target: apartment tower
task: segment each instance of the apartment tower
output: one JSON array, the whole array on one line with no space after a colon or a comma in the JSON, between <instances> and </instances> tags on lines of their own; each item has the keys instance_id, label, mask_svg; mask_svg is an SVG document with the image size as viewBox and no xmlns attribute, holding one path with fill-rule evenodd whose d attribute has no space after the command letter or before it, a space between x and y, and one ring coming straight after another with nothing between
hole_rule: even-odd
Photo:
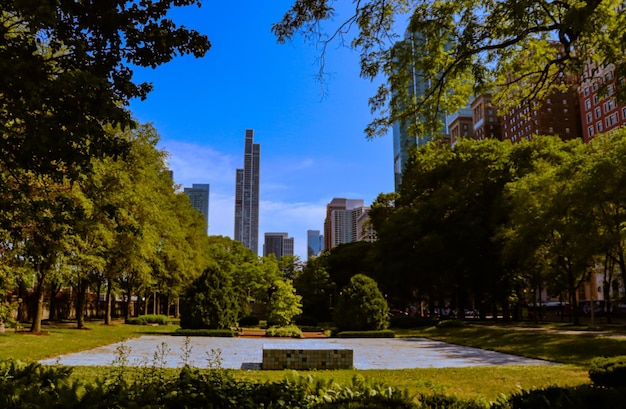
<instances>
[{"instance_id":1,"label":"apartment tower","mask_svg":"<svg viewBox=\"0 0 626 409\"><path fill-rule=\"evenodd\" d=\"M208 218L209 206L209 196L210 184L192 184L192 188L184 188L184 193L189 197L192 207L202 213L205 219L206 225L207 235L209 226L208 224L209 216Z\"/></svg>"},{"instance_id":2,"label":"apartment tower","mask_svg":"<svg viewBox=\"0 0 626 409\"><path fill-rule=\"evenodd\" d=\"M283 256L290 255L294 255L294 238L287 237L289 233L279 232L277 233L265 233L264 238L263 252L263 256L267 256L270 254L274 254L279 261Z\"/></svg>"},{"instance_id":3,"label":"apartment tower","mask_svg":"<svg viewBox=\"0 0 626 409\"><path fill-rule=\"evenodd\" d=\"M235 240L239 241L246 247L258 254L259 199L260 171L260 144L254 144L254 131L250 129L245 131L244 164L243 169L236 169L235 213L234 234Z\"/></svg>"}]
</instances>

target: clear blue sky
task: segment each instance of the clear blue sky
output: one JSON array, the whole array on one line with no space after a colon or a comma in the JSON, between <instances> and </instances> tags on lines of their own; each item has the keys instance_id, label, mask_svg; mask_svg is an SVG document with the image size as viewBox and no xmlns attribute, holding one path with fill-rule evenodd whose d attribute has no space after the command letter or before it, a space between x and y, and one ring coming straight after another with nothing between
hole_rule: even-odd
<instances>
[{"instance_id":1,"label":"clear blue sky","mask_svg":"<svg viewBox=\"0 0 626 409\"><path fill-rule=\"evenodd\" d=\"M256 142L261 144L261 165L259 254L262 253L263 233L268 232L286 232L295 239L295 254L306 261L306 230L323 230L326 204L334 197L362 199L369 206L378 194L393 191L393 159L391 135L371 141L366 140L363 130L372 119L367 102L378 86L359 77L359 57L357 52L337 47L332 48L327 56L326 69L331 75L323 87L316 79L319 50L299 37L284 45L279 45L271 32L271 24L279 20L294 1L278 0L269 2L246 1L237 3L205 1L201 8L191 7L178 9L170 14L176 22L207 34L213 46L204 58L179 57L155 70L136 70L135 80L152 82L155 88L146 101L133 101L130 108L139 122L152 122L161 136L161 148L170 153L169 163L175 182L183 187L196 183L210 183L209 234L233 237L234 213L235 168L242 168L245 129L254 129Z\"/></svg>"}]
</instances>

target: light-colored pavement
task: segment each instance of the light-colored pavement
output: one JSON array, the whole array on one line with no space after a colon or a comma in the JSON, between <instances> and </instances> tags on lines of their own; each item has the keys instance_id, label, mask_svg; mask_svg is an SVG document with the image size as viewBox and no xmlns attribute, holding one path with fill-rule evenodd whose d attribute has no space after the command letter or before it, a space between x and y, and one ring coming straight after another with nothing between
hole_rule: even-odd
<instances>
[{"instance_id":1,"label":"light-colored pavement","mask_svg":"<svg viewBox=\"0 0 626 409\"><path fill-rule=\"evenodd\" d=\"M354 353L354 368L359 369L389 369L516 365L550 365L550 362L461 346L420 338L340 339L282 339L260 338L220 338L198 337L188 338L173 336L143 336L123 342L41 361L44 364L58 364L70 366L104 366L113 364L116 359L125 356L129 365L138 366L146 366L181 367L185 361L191 366L200 367L208 367L215 364L218 358L222 368L237 369L251 369L258 368L262 360L262 348L309 349L352 349ZM121 349L125 350L125 354L120 354Z\"/></svg>"}]
</instances>

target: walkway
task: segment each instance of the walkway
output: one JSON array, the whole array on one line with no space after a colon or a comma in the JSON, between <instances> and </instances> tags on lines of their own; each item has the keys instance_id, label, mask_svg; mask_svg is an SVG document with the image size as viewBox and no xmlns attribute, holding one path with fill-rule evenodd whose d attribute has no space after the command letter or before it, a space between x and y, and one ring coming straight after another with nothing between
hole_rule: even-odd
<instances>
[{"instance_id":1,"label":"walkway","mask_svg":"<svg viewBox=\"0 0 626 409\"><path fill-rule=\"evenodd\" d=\"M517 365L550 365L550 362L472 348L453 345L421 338L344 339L329 338L305 339L246 338L228 338L161 336L144 336L123 342L41 361L44 364L58 364L70 366L103 366L110 365L120 357L120 349L125 350L129 365L145 366L182 367L183 361L182 356L187 356L187 363L196 367L209 367L219 361L222 368L239 369L257 369L261 365L263 348L318 349L354 349L354 368L359 369L390 369Z\"/></svg>"}]
</instances>

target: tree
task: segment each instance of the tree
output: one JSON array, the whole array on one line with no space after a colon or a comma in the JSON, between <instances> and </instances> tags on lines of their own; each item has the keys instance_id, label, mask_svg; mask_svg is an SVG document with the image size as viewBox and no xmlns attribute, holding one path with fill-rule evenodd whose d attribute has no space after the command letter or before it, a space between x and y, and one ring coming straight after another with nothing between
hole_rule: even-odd
<instances>
[{"instance_id":1,"label":"tree","mask_svg":"<svg viewBox=\"0 0 626 409\"><path fill-rule=\"evenodd\" d=\"M145 99L152 86L133 81L133 67L155 67L169 61L176 55L192 54L197 57L203 56L210 47L207 37L196 32L176 25L167 15L173 6L201 5L198 0L130 1L103 0L95 2L54 1L50 2L12 1L4 2L0 14L0 94L2 98L0 105L0 162L3 168L23 168L46 174L77 174L88 167L92 156L124 154L127 145L113 133L107 132L105 124L120 125L123 129L135 125L126 107L133 98Z\"/></svg>"},{"instance_id":2,"label":"tree","mask_svg":"<svg viewBox=\"0 0 626 409\"><path fill-rule=\"evenodd\" d=\"M181 327L187 329L227 329L237 325L239 309L232 278L229 273L223 270L214 264L205 270L187 289L181 300Z\"/></svg>"},{"instance_id":3,"label":"tree","mask_svg":"<svg viewBox=\"0 0 626 409\"><path fill-rule=\"evenodd\" d=\"M373 279L362 274L357 274L351 278L347 286L341 291L335 311L334 316L334 321L340 330L380 330L388 327L389 320L388 316L389 310L386 300L378 288L377 284Z\"/></svg>"},{"instance_id":4,"label":"tree","mask_svg":"<svg viewBox=\"0 0 626 409\"><path fill-rule=\"evenodd\" d=\"M301 272L294 278L294 285L296 292L302 296L302 312L304 317L311 317L319 321L326 321L330 320L330 310L331 304L335 295L335 283L333 283L320 258L316 257L309 260Z\"/></svg>"},{"instance_id":5,"label":"tree","mask_svg":"<svg viewBox=\"0 0 626 409\"><path fill-rule=\"evenodd\" d=\"M283 327L291 324L294 317L302 313L301 304L302 297L296 293L291 280L275 280L272 286L272 293L270 299L268 322L272 325Z\"/></svg>"},{"instance_id":6,"label":"tree","mask_svg":"<svg viewBox=\"0 0 626 409\"><path fill-rule=\"evenodd\" d=\"M371 79L382 73L390 80L370 100L370 106L380 114L365 130L369 137L383 135L394 122L403 121L409 124L409 132L414 134L441 129L438 119L441 113L454 112L467 103L470 96L492 91L495 99L504 108L514 106L524 101L535 101L557 89L563 89L563 77L581 75L583 65L588 59L604 66L614 64L617 77L624 77L626 70L624 47L626 35L626 16L621 9L619 0L561 1L553 2L530 0L445 0L431 1L421 0L399 1L366 0L357 2L347 13L349 17L336 17L347 9L340 8L347 2L331 2L327 0L297 0L280 21L272 26L279 42L285 42L300 32L307 38L322 44L321 71L324 70L324 53L334 40L358 49L361 56L361 76ZM423 97L416 98L408 89L415 73L425 84L429 84ZM402 20L409 22L403 42L398 40L397 25ZM626 83L616 84L618 101L626 101Z\"/></svg>"}]
</instances>

